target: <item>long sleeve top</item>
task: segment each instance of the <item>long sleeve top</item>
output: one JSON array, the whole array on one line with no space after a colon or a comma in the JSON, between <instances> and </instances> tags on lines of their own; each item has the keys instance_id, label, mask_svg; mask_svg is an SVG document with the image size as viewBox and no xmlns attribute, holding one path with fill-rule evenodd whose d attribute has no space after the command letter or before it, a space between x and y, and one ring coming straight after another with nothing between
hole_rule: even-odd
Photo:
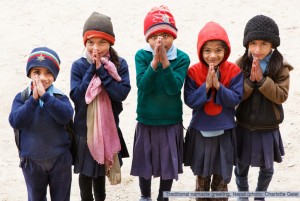
<instances>
[{"instance_id":1,"label":"long sleeve top","mask_svg":"<svg viewBox=\"0 0 300 201\"><path fill-rule=\"evenodd\" d=\"M27 100L23 100L21 93L17 94L13 102L11 112L9 116L9 122L14 129L20 130L20 156L26 158L37 159L35 160L52 158L61 155L68 150L71 142L67 132L64 127L66 126L73 117L73 113L74 111L69 99L65 94L58 97L53 96L47 92L39 99L44 102L41 107L40 101L34 99L31 95Z\"/></svg>"},{"instance_id":2,"label":"long sleeve top","mask_svg":"<svg viewBox=\"0 0 300 201\"><path fill-rule=\"evenodd\" d=\"M191 118L190 126L200 131L216 131L230 129L236 126L234 115L235 115L235 107L239 104L242 99L243 93L243 75L239 67L233 63L227 61L231 51L229 39L225 30L218 24L214 22L208 22L198 34L197 49L199 60L199 62L191 66L188 70L188 76L187 76L184 88L184 98L185 102L193 111L192 120ZM206 91L206 79L208 72L208 65L202 57L202 49L206 42L212 40L222 41L226 44L227 48L226 48L223 60L218 64L219 74L219 80L220 86L219 91L212 87L207 94Z\"/></svg>"},{"instance_id":3,"label":"long sleeve top","mask_svg":"<svg viewBox=\"0 0 300 201\"><path fill-rule=\"evenodd\" d=\"M114 117L117 127L119 124L119 114L123 111L122 101L124 101L131 90L129 74L128 67L126 60L120 57L119 58L120 65L118 69L118 73L122 80L119 82L114 79L103 66L96 70L95 64L90 64L87 59L82 57L77 60L72 64L71 73L71 79L70 84L71 86L70 97L74 103L75 107L74 128L76 135L82 136L86 136L87 132L86 120L87 110L88 105L85 101L85 94L87 90L89 84L95 74L99 76L101 80L102 85L107 92L111 100L113 113L114 113Z\"/></svg>"},{"instance_id":4,"label":"long sleeve top","mask_svg":"<svg viewBox=\"0 0 300 201\"><path fill-rule=\"evenodd\" d=\"M177 49L177 58L170 61L170 66L165 69L163 69L160 63L156 72L151 66L151 62L153 58L153 54L150 52L142 49L137 52L135 57L136 73L136 81L138 89L137 110L137 121L147 125L163 125L174 124L182 122L182 110L181 91L190 61L188 55L182 51Z\"/></svg>"}]
</instances>

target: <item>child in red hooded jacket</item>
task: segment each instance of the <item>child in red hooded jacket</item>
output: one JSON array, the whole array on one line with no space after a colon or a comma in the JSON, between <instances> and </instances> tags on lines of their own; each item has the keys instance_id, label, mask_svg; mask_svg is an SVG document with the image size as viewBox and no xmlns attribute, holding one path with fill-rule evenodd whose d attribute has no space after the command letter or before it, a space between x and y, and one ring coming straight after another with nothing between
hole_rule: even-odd
<instances>
[{"instance_id":1,"label":"child in red hooded jacket","mask_svg":"<svg viewBox=\"0 0 300 201\"><path fill-rule=\"evenodd\" d=\"M193 173L197 176L196 191L227 191L227 185L231 179L233 165L235 165L236 157L235 129L236 125L234 117L236 107L242 99L243 91L243 76L238 66L228 61L227 60L231 52L230 43L226 31L218 24L214 22L209 22L200 31L198 37L197 50L199 62L191 66L188 70L188 75L185 82L184 89L184 101L189 107L193 109L193 114L185 139L184 165L191 167ZM198 200L207 200L205 198ZM223 198L222 200L227 200L227 198Z\"/></svg>"}]
</instances>

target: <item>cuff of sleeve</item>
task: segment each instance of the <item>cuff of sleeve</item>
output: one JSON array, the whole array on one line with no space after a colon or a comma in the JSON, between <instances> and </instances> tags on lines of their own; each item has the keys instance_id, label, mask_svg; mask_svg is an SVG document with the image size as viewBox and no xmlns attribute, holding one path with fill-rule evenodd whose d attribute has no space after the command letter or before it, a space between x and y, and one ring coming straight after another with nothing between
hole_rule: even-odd
<instances>
[{"instance_id":1,"label":"cuff of sleeve","mask_svg":"<svg viewBox=\"0 0 300 201\"><path fill-rule=\"evenodd\" d=\"M249 78L245 78L245 82L249 87L254 88L255 87L255 83L250 80Z\"/></svg>"},{"instance_id":2,"label":"cuff of sleeve","mask_svg":"<svg viewBox=\"0 0 300 201\"><path fill-rule=\"evenodd\" d=\"M263 79L259 82L257 84L258 87L261 87L265 81L266 79L264 76Z\"/></svg>"},{"instance_id":3,"label":"cuff of sleeve","mask_svg":"<svg viewBox=\"0 0 300 201\"><path fill-rule=\"evenodd\" d=\"M44 102L45 102L50 99L51 95L47 92L45 92L43 96L40 97L40 99Z\"/></svg>"},{"instance_id":4,"label":"cuff of sleeve","mask_svg":"<svg viewBox=\"0 0 300 201\"><path fill-rule=\"evenodd\" d=\"M169 67L168 67L164 69L163 68L163 72L166 74L168 74L172 73L173 69Z\"/></svg>"},{"instance_id":5,"label":"cuff of sleeve","mask_svg":"<svg viewBox=\"0 0 300 201\"><path fill-rule=\"evenodd\" d=\"M156 72L157 72L157 69L156 71L152 65L152 62L150 65L153 71Z\"/></svg>"}]
</instances>

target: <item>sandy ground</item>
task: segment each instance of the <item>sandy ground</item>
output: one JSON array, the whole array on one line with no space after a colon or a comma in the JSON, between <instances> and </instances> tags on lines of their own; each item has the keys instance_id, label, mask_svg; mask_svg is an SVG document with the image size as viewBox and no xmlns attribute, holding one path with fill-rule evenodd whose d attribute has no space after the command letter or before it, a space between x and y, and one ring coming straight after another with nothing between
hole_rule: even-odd
<instances>
[{"instance_id":1,"label":"sandy ground","mask_svg":"<svg viewBox=\"0 0 300 201\"><path fill-rule=\"evenodd\" d=\"M86 1L76 0L31 1L1 0L0 13L0 42L1 46L0 63L1 74L0 91L0 151L1 155L0 166L0 201L23 201L27 199L26 188L21 170L18 166L19 162L12 129L7 121L13 99L16 93L26 87L30 80L25 75L25 68L28 55L33 48L39 46L47 46L57 51L62 61L61 66L61 71L55 84L65 92L69 94L69 82L70 68L73 61L81 56L83 51L82 36L83 23L94 10L111 16L116 37L115 48L121 56L126 59L130 67L132 89L127 99L124 103L124 110L120 117L121 125L129 150L132 150L135 122L136 94L134 56L136 51L145 45L143 33L143 21L146 14L152 7L164 4L170 8L175 17L177 26L179 30L175 45L189 54L192 63L197 62L196 49L196 41L199 30L209 21L219 22L227 30L232 46L232 52L229 60L233 61L245 51L242 45L243 32L246 22L255 15L264 14L273 18L278 24L280 29L281 45L279 49L288 60L296 68L291 74L291 84L289 100L284 104L285 112L285 121L281 126L281 130L286 154L281 164L275 164L275 173L268 191L300 191L300 174L299 147L300 111L298 104L300 95L298 79L300 72L297 66L300 62L298 54L300 31L300 14L298 9L300 5L299 0L279 1L267 0L263 1L230 0L202 1L197 0L157 1L159 0L145 1L134 0L126 1L117 0L107 1L90 0ZM122 169L122 183L116 186L107 185L107 200L139 200L139 190L137 178L130 176L131 157L125 160ZM173 185L173 191L193 191L195 184L195 179L189 168L184 168L184 172ZM78 175L74 174L72 186L71 201L80 200L78 182ZM255 189L257 174L257 168L251 168L249 178L251 192ZM188 126L191 116L191 110L184 105L184 127ZM158 179L153 179L152 197L156 199L158 188ZM234 176L229 186L229 191L236 191ZM270 200L300 200L300 198L291 199L285 198L270 198ZM190 198L175 198L174 200L194 200Z\"/></svg>"}]
</instances>

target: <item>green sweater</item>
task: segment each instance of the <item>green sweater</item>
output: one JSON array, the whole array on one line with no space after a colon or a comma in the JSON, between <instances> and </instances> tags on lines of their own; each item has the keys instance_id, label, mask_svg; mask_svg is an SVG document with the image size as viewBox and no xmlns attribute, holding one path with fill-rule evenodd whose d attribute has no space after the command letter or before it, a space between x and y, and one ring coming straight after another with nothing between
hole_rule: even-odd
<instances>
[{"instance_id":1,"label":"green sweater","mask_svg":"<svg viewBox=\"0 0 300 201\"><path fill-rule=\"evenodd\" d=\"M177 58L170 61L170 66L163 70L160 63L156 72L151 66L151 64L153 57L152 53L142 49L137 52L135 56L136 74L136 78L138 90L137 103L137 121L147 125L161 125L176 124L182 122L182 110L181 91L187 72L190 62L190 60L187 54L177 49Z\"/></svg>"}]
</instances>

